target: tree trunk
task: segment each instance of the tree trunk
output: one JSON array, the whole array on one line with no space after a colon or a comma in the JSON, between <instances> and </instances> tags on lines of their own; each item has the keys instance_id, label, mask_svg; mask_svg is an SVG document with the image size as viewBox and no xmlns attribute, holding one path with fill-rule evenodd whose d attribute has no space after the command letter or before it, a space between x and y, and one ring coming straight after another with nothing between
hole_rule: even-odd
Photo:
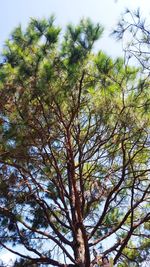
<instances>
[{"instance_id":1,"label":"tree trunk","mask_svg":"<svg viewBox=\"0 0 150 267\"><path fill-rule=\"evenodd\" d=\"M88 245L87 239L85 234L84 233L83 225L81 225L77 227L76 232L75 244L74 249L74 253L77 264L78 267L90 267L90 257Z\"/></svg>"}]
</instances>

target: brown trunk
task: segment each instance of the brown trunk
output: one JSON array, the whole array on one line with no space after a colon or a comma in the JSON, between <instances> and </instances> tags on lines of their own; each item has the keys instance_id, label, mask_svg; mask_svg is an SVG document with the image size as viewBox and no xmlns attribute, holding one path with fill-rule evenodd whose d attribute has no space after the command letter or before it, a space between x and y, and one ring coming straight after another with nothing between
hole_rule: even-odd
<instances>
[{"instance_id":1,"label":"brown trunk","mask_svg":"<svg viewBox=\"0 0 150 267\"><path fill-rule=\"evenodd\" d=\"M73 238L74 240L74 247L73 247L76 264L79 267L90 267L90 257L88 245L88 241L85 229L83 223L83 216L81 206L82 208L82 200L81 200L78 186L75 174L75 168L73 151L71 143L71 137L69 129L67 129L67 146L68 166L68 178L71 197L71 205L72 209L71 209L74 228Z\"/></svg>"},{"instance_id":2,"label":"brown trunk","mask_svg":"<svg viewBox=\"0 0 150 267\"><path fill-rule=\"evenodd\" d=\"M84 227L82 226L78 226L76 230L75 244L74 247L74 253L77 264L77 266L82 267L90 267L90 257L88 245L87 241L85 237L84 232L82 228Z\"/></svg>"},{"instance_id":3,"label":"brown trunk","mask_svg":"<svg viewBox=\"0 0 150 267\"><path fill-rule=\"evenodd\" d=\"M75 252L76 256L75 254L76 260L77 262L80 267L84 267L85 265L84 266L85 260L85 249L84 242L82 234L81 229L79 228L76 235L77 243L75 248Z\"/></svg>"}]
</instances>

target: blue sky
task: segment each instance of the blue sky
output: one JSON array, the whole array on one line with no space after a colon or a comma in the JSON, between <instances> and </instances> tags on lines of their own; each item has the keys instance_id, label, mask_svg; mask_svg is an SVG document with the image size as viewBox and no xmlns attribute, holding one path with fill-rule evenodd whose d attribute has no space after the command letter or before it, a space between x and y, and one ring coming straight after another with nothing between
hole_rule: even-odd
<instances>
[{"instance_id":1,"label":"blue sky","mask_svg":"<svg viewBox=\"0 0 150 267\"><path fill-rule=\"evenodd\" d=\"M20 23L25 27L29 21L31 17L41 18L42 17L48 17L52 14L54 14L56 18L56 23L60 25L63 29L68 22L78 23L81 18L86 17L90 17L93 21L102 23L101 24L105 27L105 31L102 40L98 43L97 48L102 49L110 55L116 56L121 54L121 44L116 43L112 38L108 38L109 34L116 24L119 18L120 14L124 11L126 7L133 9L140 7L144 16L146 13L150 15L150 0L74 0L76 1L70 0L4 0L6 1L1 0L0 27L0 49L1 51L5 40L7 39L11 31Z\"/></svg>"},{"instance_id":2,"label":"blue sky","mask_svg":"<svg viewBox=\"0 0 150 267\"><path fill-rule=\"evenodd\" d=\"M108 37L110 33L115 26L120 16L124 11L126 7L133 10L137 9L140 6L143 16L150 16L150 0L73 0L8 0L0 0L1 7L0 18L0 51L1 51L5 41L13 29L20 24L25 27L29 21L31 17L41 18L42 17L48 17L52 14L54 14L56 18L56 23L64 29L66 25L71 22L74 23L78 23L81 18L86 17L90 17L94 22L98 22L102 24L105 28L105 32L101 41L97 45L97 49L101 49L114 57L122 55L121 43L116 43L116 41L109 37ZM3 251L0 255L0 259L5 259L5 261L9 261L13 257L10 253Z\"/></svg>"}]
</instances>

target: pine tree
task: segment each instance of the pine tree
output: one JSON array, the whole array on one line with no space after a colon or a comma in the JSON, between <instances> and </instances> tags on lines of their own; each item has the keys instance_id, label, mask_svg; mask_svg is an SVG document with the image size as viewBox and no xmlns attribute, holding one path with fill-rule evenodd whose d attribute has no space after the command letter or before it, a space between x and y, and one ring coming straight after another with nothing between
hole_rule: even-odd
<instances>
[{"instance_id":1,"label":"pine tree","mask_svg":"<svg viewBox=\"0 0 150 267\"><path fill-rule=\"evenodd\" d=\"M149 80L144 78L141 74L141 69L125 65L123 59L119 58L113 60L102 51L94 52L93 47L103 32L102 25L94 25L89 19L81 21L77 26L69 25L66 30L63 39L60 35L60 28L55 25L53 16L48 20L40 20L32 19L24 32L20 26L15 29L6 43L3 53L3 62L0 68L0 211L0 246L20 256L20 264L17 259L16 266L45 266L89 267L93 259L92 250L101 246L104 255L111 254L117 264L125 259L129 262L143 261L149 244L144 241L149 235L149 227L148 222L150 218L149 209L149 136ZM22 245L26 249L22 253L18 245Z\"/></svg>"}]
</instances>

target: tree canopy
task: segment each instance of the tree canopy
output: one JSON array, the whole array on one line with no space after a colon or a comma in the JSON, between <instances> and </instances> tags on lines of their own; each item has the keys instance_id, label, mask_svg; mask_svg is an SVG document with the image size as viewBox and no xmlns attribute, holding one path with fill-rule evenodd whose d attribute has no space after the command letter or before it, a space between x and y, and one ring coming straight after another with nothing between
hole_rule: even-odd
<instances>
[{"instance_id":1,"label":"tree canopy","mask_svg":"<svg viewBox=\"0 0 150 267\"><path fill-rule=\"evenodd\" d=\"M139 266L149 253L150 239L150 228L148 222L150 218L149 206L150 144L150 103L149 78L142 75L142 69L129 66L122 58L112 59L102 51L94 52L93 47L103 32L103 28L100 24L94 25L89 19L80 21L78 25L69 25L62 38L61 29L55 25L53 16L48 20L40 20L32 19L25 31L21 26L16 28L6 42L3 54L3 61L0 67L0 213L0 246L20 256L14 266L31 266L89 267L93 259L93 247L104 255L111 255L114 259L114 263L121 267L130 266Z\"/></svg>"}]
</instances>

